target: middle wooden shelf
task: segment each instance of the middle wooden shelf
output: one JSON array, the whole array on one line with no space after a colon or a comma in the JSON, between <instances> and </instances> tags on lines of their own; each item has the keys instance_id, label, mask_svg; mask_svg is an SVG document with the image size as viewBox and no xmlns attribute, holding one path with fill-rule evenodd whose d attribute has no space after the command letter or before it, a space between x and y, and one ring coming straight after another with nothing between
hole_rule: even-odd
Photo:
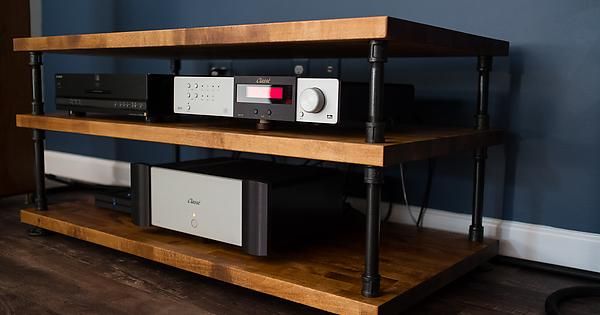
<instances>
[{"instance_id":1,"label":"middle wooden shelf","mask_svg":"<svg viewBox=\"0 0 600 315\"><path fill-rule=\"evenodd\" d=\"M71 117L64 114L46 115L21 114L16 117L17 126L46 130L163 143L264 154L375 166L387 166L406 161L426 159L431 157L442 156L472 150L482 146L488 146L502 143L504 133L499 130L476 130L469 128L407 127L397 131L387 132L385 143L370 144L364 142L364 130L333 129L319 128L308 125L278 130L256 130L252 124L227 120L209 120L190 122L174 122L148 123L135 119L128 120L92 117Z\"/></svg>"}]
</instances>

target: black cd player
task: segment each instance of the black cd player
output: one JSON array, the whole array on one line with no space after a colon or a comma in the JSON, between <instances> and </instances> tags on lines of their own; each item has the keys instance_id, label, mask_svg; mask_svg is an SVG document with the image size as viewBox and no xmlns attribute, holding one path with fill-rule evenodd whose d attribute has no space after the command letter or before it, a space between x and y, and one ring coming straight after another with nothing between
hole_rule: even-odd
<instances>
[{"instance_id":1,"label":"black cd player","mask_svg":"<svg viewBox=\"0 0 600 315\"><path fill-rule=\"evenodd\" d=\"M74 74L60 73L55 75L56 100L56 107L60 110L65 110L74 115L83 115L87 113L106 113L114 115L126 115L143 116L149 121L158 119L173 113L172 103L173 99L173 76L162 74Z\"/></svg>"}]
</instances>

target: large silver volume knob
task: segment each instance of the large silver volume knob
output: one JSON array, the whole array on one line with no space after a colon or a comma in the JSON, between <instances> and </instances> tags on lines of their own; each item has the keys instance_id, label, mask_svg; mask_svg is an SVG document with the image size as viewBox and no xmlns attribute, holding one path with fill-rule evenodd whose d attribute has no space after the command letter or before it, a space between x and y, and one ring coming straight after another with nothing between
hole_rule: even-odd
<instances>
[{"instance_id":1,"label":"large silver volume knob","mask_svg":"<svg viewBox=\"0 0 600 315\"><path fill-rule=\"evenodd\" d=\"M299 104L304 111L310 113L316 113L320 112L323 108L325 104L325 97L323 93L319 88L314 87L312 88L308 88L303 91L300 95Z\"/></svg>"}]
</instances>

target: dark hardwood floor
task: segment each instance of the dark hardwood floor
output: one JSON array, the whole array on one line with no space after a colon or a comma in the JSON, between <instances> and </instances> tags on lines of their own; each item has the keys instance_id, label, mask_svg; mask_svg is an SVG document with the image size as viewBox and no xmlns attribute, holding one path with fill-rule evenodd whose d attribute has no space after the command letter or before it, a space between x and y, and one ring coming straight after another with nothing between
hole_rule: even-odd
<instances>
[{"instance_id":1,"label":"dark hardwood floor","mask_svg":"<svg viewBox=\"0 0 600 315\"><path fill-rule=\"evenodd\" d=\"M23 206L24 196L0 199L0 309L0 314L319 314L320 311L200 276L74 239L55 234L42 237L29 237L26 232L28 226L19 223L18 209ZM543 314L545 297L558 288L574 285L592 284L592 281L496 262L471 273L418 304L410 310L409 314ZM600 299L578 299L564 305L565 314L600 314Z\"/></svg>"}]
</instances>

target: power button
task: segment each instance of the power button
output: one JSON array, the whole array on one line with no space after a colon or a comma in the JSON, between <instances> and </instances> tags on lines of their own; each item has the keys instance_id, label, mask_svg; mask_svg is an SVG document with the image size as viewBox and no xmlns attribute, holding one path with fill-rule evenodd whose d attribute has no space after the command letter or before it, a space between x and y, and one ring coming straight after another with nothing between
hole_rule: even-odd
<instances>
[{"instance_id":1,"label":"power button","mask_svg":"<svg viewBox=\"0 0 600 315\"><path fill-rule=\"evenodd\" d=\"M197 220L195 219L191 219L191 222L190 223L193 228L197 228L198 224Z\"/></svg>"}]
</instances>

